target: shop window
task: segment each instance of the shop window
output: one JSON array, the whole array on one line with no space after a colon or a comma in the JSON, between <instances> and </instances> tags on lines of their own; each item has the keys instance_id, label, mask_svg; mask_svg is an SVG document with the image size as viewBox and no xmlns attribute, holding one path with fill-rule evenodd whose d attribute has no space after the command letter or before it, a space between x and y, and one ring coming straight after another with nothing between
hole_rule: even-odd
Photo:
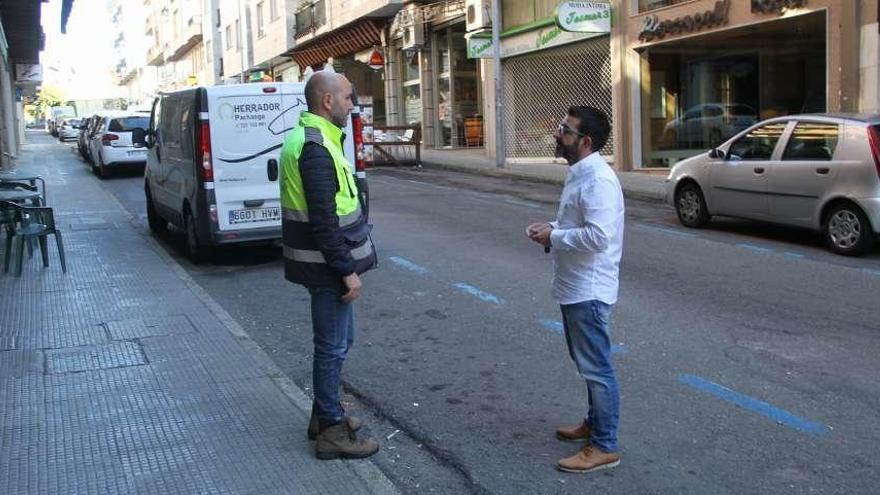
<instances>
[{"instance_id":1,"label":"shop window","mask_svg":"<svg viewBox=\"0 0 880 495\"><path fill-rule=\"evenodd\" d=\"M787 122L770 124L756 128L737 140L730 148L727 154L727 159L733 161L761 161L770 160L780 138L785 129Z\"/></svg>"},{"instance_id":2,"label":"shop window","mask_svg":"<svg viewBox=\"0 0 880 495\"><path fill-rule=\"evenodd\" d=\"M679 161L718 146L762 120L785 115L822 112L826 111L827 77L825 14L820 12L712 33L686 39L673 40L653 45L642 52L642 86L645 90L642 98L643 164L649 167L670 167Z\"/></svg>"},{"instance_id":3,"label":"shop window","mask_svg":"<svg viewBox=\"0 0 880 495\"><path fill-rule=\"evenodd\" d=\"M783 154L783 160L797 160L826 161L831 160L837 145L839 137L839 126L835 124L800 122L795 128Z\"/></svg>"}]
</instances>

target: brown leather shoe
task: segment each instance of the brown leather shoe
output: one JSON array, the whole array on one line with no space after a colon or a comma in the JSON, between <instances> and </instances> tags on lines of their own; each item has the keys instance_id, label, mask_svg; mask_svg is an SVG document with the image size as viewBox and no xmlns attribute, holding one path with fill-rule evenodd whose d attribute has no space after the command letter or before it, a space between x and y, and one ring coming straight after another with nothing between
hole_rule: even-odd
<instances>
[{"instance_id":1,"label":"brown leather shoe","mask_svg":"<svg viewBox=\"0 0 880 495\"><path fill-rule=\"evenodd\" d=\"M591 435L591 428L584 422L582 422L575 426L557 428L556 433L556 437L560 440L572 442L585 442L589 440Z\"/></svg>"},{"instance_id":2,"label":"brown leather shoe","mask_svg":"<svg viewBox=\"0 0 880 495\"><path fill-rule=\"evenodd\" d=\"M337 424L323 429L318 435L316 441L316 458L323 460L342 458L353 459L366 458L376 453L379 449L379 444L371 438L358 438L357 434L350 427L347 421L343 421Z\"/></svg>"},{"instance_id":3,"label":"brown leather shoe","mask_svg":"<svg viewBox=\"0 0 880 495\"><path fill-rule=\"evenodd\" d=\"M319 421L313 410L311 415L308 427L307 434L309 440L314 440L317 438L319 431ZM345 422L346 420L353 431L359 431L363 425L363 423L359 418L352 416L345 416Z\"/></svg>"},{"instance_id":4,"label":"brown leather shoe","mask_svg":"<svg viewBox=\"0 0 880 495\"><path fill-rule=\"evenodd\" d=\"M615 453L606 453L591 445L587 445L574 455L570 457L560 460L557 465L557 469L561 471L573 473L586 473L599 470L612 468L620 465L620 456Z\"/></svg>"}]
</instances>

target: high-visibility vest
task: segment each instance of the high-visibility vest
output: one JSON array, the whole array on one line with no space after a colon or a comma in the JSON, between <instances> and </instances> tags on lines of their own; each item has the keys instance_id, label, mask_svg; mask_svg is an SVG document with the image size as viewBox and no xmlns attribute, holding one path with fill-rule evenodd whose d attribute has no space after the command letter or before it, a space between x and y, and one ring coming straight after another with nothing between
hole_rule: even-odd
<instances>
[{"instance_id":1,"label":"high-visibility vest","mask_svg":"<svg viewBox=\"0 0 880 495\"><path fill-rule=\"evenodd\" d=\"M309 212L299 167L299 159L306 142L317 143L327 150L333 160L338 184L335 200L340 235L344 238L355 264L355 272L360 274L375 266L377 261L374 247L369 236L370 227L363 214L352 168L345 156L342 146L345 137L341 129L322 117L302 111L297 127L286 137L281 154L281 195L283 246L285 262L285 278L290 281L308 286L337 286L341 284L341 275L328 265L314 238L309 220Z\"/></svg>"}]
</instances>

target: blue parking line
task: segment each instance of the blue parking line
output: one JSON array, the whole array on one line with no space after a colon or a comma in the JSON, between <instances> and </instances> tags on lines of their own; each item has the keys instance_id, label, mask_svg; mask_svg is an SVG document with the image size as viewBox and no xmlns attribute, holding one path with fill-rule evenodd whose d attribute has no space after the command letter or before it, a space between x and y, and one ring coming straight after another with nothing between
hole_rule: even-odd
<instances>
[{"instance_id":1,"label":"blue parking line","mask_svg":"<svg viewBox=\"0 0 880 495\"><path fill-rule=\"evenodd\" d=\"M803 254L792 252L787 252L789 251L781 253L785 256L785 257L795 259L801 259L805 257L805 255Z\"/></svg>"},{"instance_id":2,"label":"blue parking line","mask_svg":"<svg viewBox=\"0 0 880 495\"><path fill-rule=\"evenodd\" d=\"M564 328L562 322L546 319L542 319L538 322L547 329L553 332L561 335L564 334ZM612 354L626 354L630 351L622 344L612 344L611 349Z\"/></svg>"},{"instance_id":3,"label":"blue parking line","mask_svg":"<svg viewBox=\"0 0 880 495\"><path fill-rule=\"evenodd\" d=\"M666 234L680 237L693 238L699 237L699 235L694 233L684 232L679 230L647 224L638 224L638 227L645 229L654 231Z\"/></svg>"},{"instance_id":4,"label":"blue parking line","mask_svg":"<svg viewBox=\"0 0 880 495\"><path fill-rule=\"evenodd\" d=\"M871 275L880 276L880 269L864 268L860 270L863 271L861 272Z\"/></svg>"},{"instance_id":5,"label":"blue parking line","mask_svg":"<svg viewBox=\"0 0 880 495\"><path fill-rule=\"evenodd\" d=\"M419 274L423 275L428 273L427 269L408 260L401 257L393 256L388 259L394 263L404 268Z\"/></svg>"},{"instance_id":6,"label":"blue parking line","mask_svg":"<svg viewBox=\"0 0 880 495\"><path fill-rule=\"evenodd\" d=\"M503 300L492 294L466 283L455 283L451 286L469 295L476 297L485 302L499 305L503 304Z\"/></svg>"},{"instance_id":7,"label":"blue parking line","mask_svg":"<svg viewBox=\"0 0 880 495\"><path fill-rule=\"evenodd\" d=\"M829 429L825 425L802 418L791 413L754 398L737 392L723 386L694 375L686 374L679 376L679 382L719 398L733 403L739 406L767 417L777 422L802 432L817 436L829 433Z\"/></svg>"},{"instance_id":8,"label":"blue parking line","mask_svg":"<svg viewBox=\"0 0 880 495\"><path fill-rule=\"evenodd\" d=\"M747 249L757 252L762 253L767 253L774 252L774 250L770 248L763 247L751 244L745 243L740 243L735 245Z\"/></svg>"}]
</instances>

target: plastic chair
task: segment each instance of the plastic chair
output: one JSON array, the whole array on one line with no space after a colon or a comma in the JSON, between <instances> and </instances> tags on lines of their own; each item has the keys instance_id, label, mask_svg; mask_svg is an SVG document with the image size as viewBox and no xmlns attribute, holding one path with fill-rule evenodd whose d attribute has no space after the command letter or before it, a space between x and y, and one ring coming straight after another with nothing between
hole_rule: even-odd
<instances>
[{"instance_id":1,"label":"plastic chair","mask_svg":"<svg viewBox=\"0 0 880 495\"><path fill-rule=\"evenodd\" d=\"M7 230L4 270L8 273L10 263L13 253L13 246L14 236L17 240L15 252L17 256L15 276L21 276L22 268L24 253L25 241L35 239L39 241L44 266L49 267L47 239L49 234L54 235L62 267L62 272L66 273L66 261L61 232L57 230L52 207L26 207L10 202L2 202L2 209L7 210L12 209L15 213L14 222L19 224L11 232Z\"/></svg>"}]
</instances>

